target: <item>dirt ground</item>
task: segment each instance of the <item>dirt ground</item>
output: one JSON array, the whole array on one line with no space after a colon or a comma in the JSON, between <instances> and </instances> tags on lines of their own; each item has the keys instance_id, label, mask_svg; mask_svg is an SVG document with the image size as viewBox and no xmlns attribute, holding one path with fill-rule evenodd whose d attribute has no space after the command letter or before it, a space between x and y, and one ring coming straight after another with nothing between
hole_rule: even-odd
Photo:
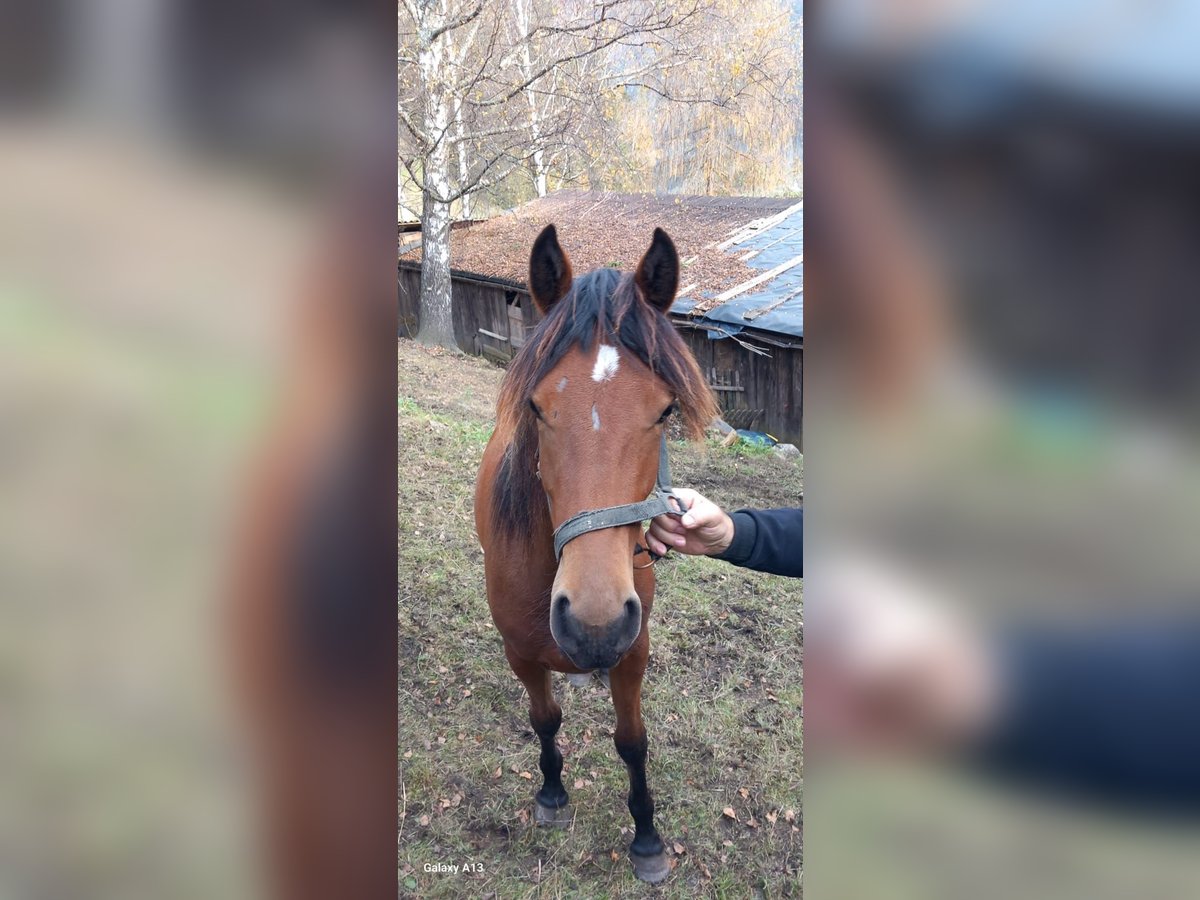
<instances>
[{"instance_id":1,"label":"dirt ground","mask_svg":"<svg viewBox=\"0 0 1200 900\"><path fill-rule=\"evenodd\" d=\"M627 776L612 747L612 702L599 683L580 690L556 675L555 690L565 714L559 739L575 821L563 831L534 828L529 819L540 776L524 690L508 668L483 595L482 555L474 534L472 504L475 470L492 428L494 398L504 371L482 360L398 341L399 519L399 862L401 894L416 897L793 897L801 894L802 682L802 582L746 572L707 558L682 558L660 563L644 707L651 748L649 779L658 810L657 824L669 848L673 870L667 882L654 888L635 881L625 854L633 826L625 806ZM675 483L695 487L727 507L798 504L803 492L800 466L759 451L672 442L671 462Z\"/></svg>"}]
</instances>

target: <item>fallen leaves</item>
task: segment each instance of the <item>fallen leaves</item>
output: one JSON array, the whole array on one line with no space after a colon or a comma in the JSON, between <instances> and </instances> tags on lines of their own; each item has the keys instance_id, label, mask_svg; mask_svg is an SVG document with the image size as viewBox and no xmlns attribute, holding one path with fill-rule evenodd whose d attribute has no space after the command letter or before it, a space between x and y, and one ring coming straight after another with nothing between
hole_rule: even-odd
<instances>
[{"instance_id":1,"label":"fallen leaves","mask_svg":"<svg viewBox=\"0 0 1200 900\"><path fill-rule=\"evenodd\" d=\"M604 202L623 223L623 229L604 228L605 219L590 212L597 204L592 193L564 192L538 200L515 215L499 216L455 229L451 241L451 260L454 268L523 282L527 279L529 249L541 228L549 222L570 223L572 262L578 273L617 263L620 269L630 270L645 250L644 239L652 227L667 222L682 259L688 259L687 280L714 294L761 273L747 265L737 253L714 250L714 244L753 221L784 211L791 200L706 199L699 205L677 196L668 200L652 196L610 194ZM401 250L401 258L418 263L422 255L418 243Z\"/></svg>"},{"instance_id":2,"label":"fallen leaves","mask_svg":"<svg viewBox=\"0 0 1200 900\"><path fill-rule=\"evenodd\" d=\"M728 818L734 821L738 821L738 817L735 811L732 807L725 807L722 811L723 815Z\"/></svg>"}]
</instances>

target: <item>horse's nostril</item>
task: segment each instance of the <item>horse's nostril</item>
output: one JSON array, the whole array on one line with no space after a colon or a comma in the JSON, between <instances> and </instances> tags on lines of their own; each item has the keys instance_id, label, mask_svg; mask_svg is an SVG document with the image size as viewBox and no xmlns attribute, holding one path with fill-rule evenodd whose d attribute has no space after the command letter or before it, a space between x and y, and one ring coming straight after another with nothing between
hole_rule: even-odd
<instances>
[{"instance_id":1,"label":"horse's nostril","mask_svg":"<svg viewBox=\"0 0 1200 900\"><path fill-rule=\"evenodd\" d=\"M569 609L570 603L568 597L564 594L559 594L552 599L551 606L551 616L552 630L565 634L570 627L570 617Z\"/></svg>"},{"instance_id":2,"label":"horse's nostril","mask_svg":"<svg viewBox=\"0 0 1200 900\"><path fill-rule=\"evenodd\" d=\"M637 598L629 598L624 605L624 635L627 640L631 642L634 640L640 631L642 622L641 623L642 608L640 602Z\"/></svg>"}]
</instances>

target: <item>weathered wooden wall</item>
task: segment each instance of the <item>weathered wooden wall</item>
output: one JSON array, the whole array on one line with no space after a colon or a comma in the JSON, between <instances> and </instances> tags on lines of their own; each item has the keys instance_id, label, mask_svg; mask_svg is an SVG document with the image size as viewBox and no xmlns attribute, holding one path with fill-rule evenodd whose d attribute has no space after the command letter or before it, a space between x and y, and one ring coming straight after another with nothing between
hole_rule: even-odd
<instances>
[{"instance_id":1,"label":"weathered wooden wall","mask_svg":"<svg viewBox=\"0 0 1200 900\"><path fill-rule=\"evenodd\" d=\"M759 345L769 356L756 354L729 338L711 340L702 328L680 327L680 331L713 389L725 419L736 427L764 431L781 441L790 442L802 447L803 349L798 347L790 348Z\"/></svg>"},{"instance_id":2,"label":"weathered wooden wall","mask_svg":"<svg viewBox=\"0 0 1200 900\"><path fill-rule=\"evenodd\" d=\"M420 268L400 264L397 275L398 297L398 335L404 337L414 337L418 331L419 323Z\"/></svg>"},{"instance_id":3,"label":"weathered wooden wall","mask_svg":"<svg viewBox=\"0 0 1200 900\"><path fill-rule=\"evenodd\" d=\"M453 321L456 343L465 352L507 362L524 343L525 335L536 326L537 318L530 296L521 288L503 282L478 279L459 273L453 273L451 283ZM420 268L402 262L398 269L399 315L399 335L407 337L415 336L419 327Z\"/></svg>"},{"instance_id":4,"label":"weathered wooden wall","mask_svg":"<svg viewBox=\"0 0 1200 900\"><path fill-rule=\"evenodd\" d=\"M798 347L763 346L769 356L757 355L731 339L710 340L703 328L679 327L680 332L713 388L725 418L734 426L767 432L780 440L802 445L803 350ZM540 319L528 294L521 288L501 282L482 281L456 273L452 279L452 307L456 340L461 350L503 363L512 358ZM401 264L398 275L400 336L415 336L419 323L419 268Z\"/></svg>"}]
</instances>

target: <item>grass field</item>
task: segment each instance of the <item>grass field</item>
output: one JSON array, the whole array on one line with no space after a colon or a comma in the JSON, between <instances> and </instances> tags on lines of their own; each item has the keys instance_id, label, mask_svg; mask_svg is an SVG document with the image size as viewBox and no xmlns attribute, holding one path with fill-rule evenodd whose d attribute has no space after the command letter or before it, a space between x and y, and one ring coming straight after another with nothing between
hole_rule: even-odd
<instances>
[{"instance_id":1,"label":"grass field","mask_svg":"<svg viewBox=\"0 0 1200 900\"><path fill-rule=\"evenodd\" d=\"M660 563L643 708L651 746L649 778L658 809L656 822L673 858L671 878L655 887L636 881L625 854L633 826L625 806L627 775L612 746L612 702L599 683L580 690L556 675L555 688L565 718L558 738L575 819L566 830L539 829L531 824L532 798L541 781L524 689L509 670L488 612L472 511L475 470L491 429L494 399L503 371L483 361L430 350L398 341L399 521L399 874L402 895L425 898L796 897L802 894L802 582L749 573L707 558L683 558ZM802 472L797 464L765 454L678 443L669 448L675 483L695 487L726 507L795 505L802 496ZM427 866L458 866L458 872L428 872Z\"/></svg>"}]
</instances>

